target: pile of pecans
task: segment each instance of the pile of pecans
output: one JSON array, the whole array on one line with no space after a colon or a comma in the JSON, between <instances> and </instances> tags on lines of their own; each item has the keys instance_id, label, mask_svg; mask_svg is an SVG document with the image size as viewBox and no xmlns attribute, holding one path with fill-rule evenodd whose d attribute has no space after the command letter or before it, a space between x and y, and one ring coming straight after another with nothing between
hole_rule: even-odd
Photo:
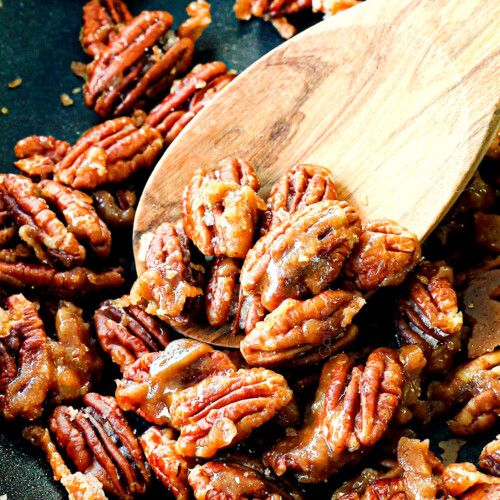
<instances>
[{"instance_id":1,"label":"pile of pecans","mask_svg":"<svg viewBox=\"0 0 500 500\"><path fill-rule=\"evenodd\" d=\"M391 220L361 221L354 206L338 197L331 169L309 164L292 165L263 200L257 170L243 159L229 158L197 171L183 191L180 221L163 223L143 238L142 258L145 270L126 290L125 270L109 265L123 235L129 242L138 174L151 170L159 156L197 112L236 76L220 61L190 67L195 43L210 22L210 6L203 0L188 5L188 19L172 32L173 17L165 11L143 12L134 17L122 0L91 0L85 5L81 44L92 60L85 68L84 102L107 120L86 132L73 146L50 136L32 136L19 141L14 149L22 175L0 174L0 415L7 421L28 421L22 435L45 452L56 477L74 499L137 498L144 494L203 499L300 499L315 495L333 500L442 498L487 499L500 497L500 441L492 439L500 414L500 240L498 139L492 146L474 179L422 249L415 234ZM429 448L430 427L446 417L450 434L468 439L491 438L476 463L443 463ZM358 2L256 1L237 2L237 10L284 23L284 16L308 8L333 13ZM225 328L242 337L239 350L221 350L179 334L190 326Z\"/></svg>"}]
</instances>

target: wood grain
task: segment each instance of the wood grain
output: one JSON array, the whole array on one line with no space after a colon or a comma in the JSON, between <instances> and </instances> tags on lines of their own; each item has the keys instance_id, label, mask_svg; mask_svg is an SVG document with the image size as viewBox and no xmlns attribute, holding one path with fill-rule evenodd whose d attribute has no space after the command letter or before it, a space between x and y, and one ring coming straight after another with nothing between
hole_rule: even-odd
<instances>
[{"instance_id":1,"label":"wood grain","mask_svg":"<svg viewBox=\"0 0 500 500\"><path fill-rule=\"evenodd\" d=\"M288 167L298 162L317 163L331 170L341 196L354 204L365 218L389 217L398 221L424 239L451 206L469 180L498 128L500 116L500 1L494 0L370 0L324 21L280 46L246 70L191 122L163 156L149 179L138 207L134 230L134 246L137 266L140 271L143 264L137 259L140 237L164 221L179 218L181 191L196 168L215 166L218 160L230 155L240 156L255 165L262 183L262 196ZM193 328L185 334L222 345L237 345L239 339L227 337L225 331Z\"/></svg>"}]
</instances>

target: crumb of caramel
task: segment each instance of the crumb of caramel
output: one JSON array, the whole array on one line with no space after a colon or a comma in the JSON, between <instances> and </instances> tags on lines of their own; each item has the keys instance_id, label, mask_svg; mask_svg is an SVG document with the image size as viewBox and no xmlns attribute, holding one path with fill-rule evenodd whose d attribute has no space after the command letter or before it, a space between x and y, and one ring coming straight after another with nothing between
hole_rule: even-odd
<instances>
[{"instance_id":1,"label":"crumb of caramel","mask_svg":"<svg viewBox=\"0 0 500 500\"><path fill-rule=\"evenodd\" d=\"M81 91L81 87L76 87L72 90L72 94L79 94Z\"/></svg>"},{"instance_id":2,"label":"crumb of caramel","mask_svg":"<svg viewBox=\"0 0 500 500\"><path fill-rule=\"evenodd\" d=\"M20 77L18 77L7 84L8 88L11 89L17 88L17 87L21 86L21 85L23 81Z\"/></svg>"},{"instance_id":3,"label":"crumb of caramel","mask_svg":"<svg viewBox=\"0 0 500 500\"><path fill-rule=\"evenodd\" d=\"M74 102L68 94L64 93L60 95L60 100L63 106L67 107L73 105Z\"/></svg>"},{"instance_id":4,"label":"crumb of caramel","mask_svg":"<svg viewBox=\"0 0 500 500\"><path fill-rule=\"evenodd\" d=\"M0 109L0 113L3 115L8 115L9 111L7 107L3 107L1 108ZM0 499L1 500L1 497Z\"/></svg>"}]
</instances>

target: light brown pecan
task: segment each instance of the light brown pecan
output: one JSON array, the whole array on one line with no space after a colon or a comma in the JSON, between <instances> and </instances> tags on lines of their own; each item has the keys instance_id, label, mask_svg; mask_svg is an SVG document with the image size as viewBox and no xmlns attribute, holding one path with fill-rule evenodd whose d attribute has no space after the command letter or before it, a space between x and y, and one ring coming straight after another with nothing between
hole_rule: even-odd
<instances>
[{"instance_id":1,"label":"light brown pecan","mask_svg":"<svg viewBox=\"0 0 500 500\"><path fill-rule=\"evenodd\" d=\"M118 190L115 192L100 190L93 192L92 195L97 213L106 224L113 228L118 228L131 227L133 223L135 215L135 208L137 201L136 192L130 189Z\"/></svg>"},{"instance_id":2,"label":"light brown pecan","mask_svg":"<svg viewBox=\"0 0 500 500\"><path fill-rule=\"evenodd\" d=\"M240 345L240 349L247 362L251 365L270 366L280 364L308 364L316 362L344 348L356 338L356 329L350 326L353 318L365 303L359 294L338 290L323 292L312 298L302 301L291 299L286 300L245 336Z\"/></svg>"},{"instance_id":3,"label":"light brown pecan","mask_svg":"<svg viewBox=\"0 0 500 500\"><path fill-rule=\"evenodd\" d=\"M261 236L268 232L269 229L275 226L287 218L292 214L305 207L323 200L337 200L337 195L334 183L328 169L318 166L310 164L300 164L290 168L273 186L269 195L266 201L267 209L262 218L261 231Z\"/></svg>"},{"instance_id":4,"label":"light brown pecan","mask_svg":"<svg viewBox=\"0 0 500 500\"><path fill-rule=\"evenodd\" d=\"M92 108L102 117L123 115L143 106L168 89L176 77L186 72L192 60L194 49L194 42L189 38L179 38L169 30L173 22L172 16L166 11L144 11L121 28L111 42L88 67L88 79L83 88L84 101L87 106Z\"/></svg>"},{"instance_id":5,"label":"light brown pecan","mask_svg":"<svg viewBox=\"0 0 500 500\"><path fill-rule=\"evenodd\" d=\"M17 417L21 417L31 420L38 418L42 412L42 406L51 387L53 375L53 366L43 324L35 305L20 294L9 297L6 302L7 310L0 309L0 411L7 420L11 420Z\"/></svg>"},{"instance_id":6,"label":"light brown pecan","mask_svg":"<svg viewBox=\"0 0 500 500\"><path fill-rule=\"evenodd\" d=\"M467 499L472 500L473 498L478 499L498 498L498 494L500 494L500 478L495 477L484 474L478 471L474 465L466 462L466 463L451 464L445 467L444 471L441 478L444 488L448 494L458 497L463 500ZM494 487L487 489L493 496L483 495L473 495L473 493L484 492L483 487L491 485Z\"/></svg>"},{"instance_id":7,"label":"light brown pecan","mask_svg":"<svg viewBox=\"0 0 500 500\"><path fill-rule=\"evenodd\" d=\"M114 39L121 25L131 20L132 16L126 4L121 0L91 0L83 6L83 26L80 36L80 40L83 50L92 57L96 57L107 47L108 43Z\"/></svg>"},{"instance_id":8,"label":"light brown pecan","mask_svg":"<svg viewBox=\"0 0 500 500\"><path fill-rule=\"evenodd\" d=\"M145 354L126 369L121 380L117 381L116 398L121 408L134 411L147 420L158 425L163 425L170 422L170 416L169 409L173 399L177 398L178 392L199 382L213 373L222 373L235 370L235 366L226 354L215 350L208 345L189 339L180 339L172 342L162 352Z\"/></svg>"},{"instance_id":9,"label":"light brown pecan","mask_svg":"<svg viewBox=\"0 0 500 500\"><path fill-rule=\"evenodd\" d=\"M500 477L500 434L495 440L487 444L483 449L479 458L479 466L484 470L495 476Z\"/></svg>"},{"instance_id":10,"label":"light brown pecan","mask_svg":"<svg viewBox=\"0 0 500 500\"><path fill-rule=\"evenodd\" d=\"M262 368L247 369L228 371L222 374L217 373L210 375L197 384L177 393L170 406L171 424L181 432L176 444L177 452L185 456L210 458L214 456L218 451L246 438L257 428L270 420L292 400L292 393L283 376Z\"/></svg>"},{"instance_id":11,"label":"light brown pecan","mask_svg":"<svg viewBox=\"0 0 500 500\"><path fill-rule=\"evenodd\" d=\"M500 415L500 373L498 369L500 362L500 350L482 356L461 366L443 382L432 382L429 388L429 397L435 403L437 412L442 412L458 405L466 404L455 417L447 423L453 433L460 435L473 435L492 427L497 423Z\"/></svg>"},{"instance_id":12,"label":"light brown pecan","mask_svg":"<svg viewBox=\"0 0 500 500\"><path fill-rule=\"evenodd\" d=\"M262 304L269 312L275 309L287 298L304 298L309 295L315 295L326 289L337 277L345 260L358 240L361 229L358 216L353 208L345 201L326 200L303 208L275 227L259 240L248 253L243 265L240 280L243 291L249 295L260 295Z\"/></svg>"},{"instance_id":13,"label":"light brown pecan","mask_svg":"<svg viewBox=\"0 0 500 500\"><path fill-rule=\"evenodd\" d=\"M458 309L458 302L456 293L453 287L453 270L443 262L430 263L425 261L414 274L410 280L408 287L408 298L399 301L396 322L396 333L398 340L401 344L416 344L423 350L428 361L427 370L431 372L440 372L449 371L452 365L454 356L461 346L461 331L463 323L462 313Z\"/></svg>"},{"instance_id":14,"label":"light brown pecan","mask_svg":"<svg viewBox=\"0 0 500 500\"><path fill-rule=\"evenodd\" d=\"M194 43L198 40L205 30L211 23L210 4L204 0L196 0L189 3L186 9L189 18L181 23L177 30L177 34L180 38L189 37Z\"/></svg>"},{"instance_id":15,"label":"light brown pecan","mask_svg":"<svg viewBox=\"0 0 500 500\"><path fill-rule=\"evenodd\" d=\"M421 248L417 236L395 222L383 219L368 222L363 227L359 242L347 260L344 271L347 278L353 281L360 290L367 291L384 286L393 286L401 284L408 274L421 259Z\"/></svg>"},{"instance_id":16,"label":"light brown pecan","mask_svg":"<svg viewBox=\"0 0 500 500\"><path fill-rule=\"evenodd\" d=\"M346 464L359 460L361 454L368 448L374 445L385 433L401 400L404 377L403 369L397 358L397 353L391 349L379 348L372 352L364 365L354 366L353 361L345 354L338 354L324 365L314 403L306 416L304 426L294 435L288 437L278 443L264 455L264 462L273 468L279 476L288 471L294 472L300 482L318 482L326 479Z\"/></svg>"},{"instance_id":17,"label":"light brown pecan","mask_svg":"<svg viewBox=\"0 0 500 500\"><path fill-rule=\"evenodd\" d=\"M76 143L57 164L54 169L54 180L78 189L92 189L106 183L118 183L128 178L138 170L143 169L152 169L163 148L163 140L157 131L146 125L138 127L132 118L122 117L106 121L86 131Z\"/></svg>"},{"instance_id":18,"label":"light brown pecan","mask_svg":"<svg viewBox=\"0 0 500 500\"><path fill-rule=\"evenodd\" d=\"M175 434L173 430L169 429L162 429L152 426L140 438L140 442L142 446L147 460L152 470L170 492L174 495L177 500L189 500L191 496L188 480L189 469L193 464L191 460L178 454L175 449Z\"/></svg>"},{"instance_id":19,"label":"light brown pecan","mask_svg":"<svg viewBox=\"0 0 500 500\"><path fill-rule=\"evenodd\" d=\"M150 473L145 461L143 452L137 439L114 398L89 392L83 399L85 406L79 410L66 406L57 406L50 419L50 428L57 442L74 464L78 471L94 475L103 484L104 490L122 499L133 499L136 494L144 493L150 480Z\"/></svg>"},{"instance_id":20,"label":"light brown pecan","mask_svg":"<svg viewBox=\"0 0 500 500\"><path fill-rule=\"evenodd\" d=\"M256 173L252 166L241 160L234 158L228 158L221 161L217 169L209 172L200 170L193 176L183 192L182 205L183 220L185 229L188 236L204 255L223 257L244 258L253 244L256 231L256 227L260 211L265 208L265 204L256 193L260 186Z\"/></svg>"},{"instance_id":21,"label":"light brown pecan","mask_svg":"<svg viewBox=\"0 0 500 500\"><path fill-rule=\"evenodd\" d=\"M112 360L119 365L122 372L135 361L146 353L159 351L165 348L169 342L169 336L167 327L140 307L132 305L128 297L124 296L120 299L107 301L103 303L94 315L95 326L101 347L104 351L110 355Z\"/></svg>"},{"instance_id":22,"label":"light brown pecan","mask_svg":"<svg viewBox=\"0 0 500 500\"><path fill-rule=\"evenodd\" d=\"M168 96L159 104L153 108L147 117L146 123L160 132L168 146L189 122L217 92L226 86L236 75L229 72L225 64L218 61L208 63L196 65L183 79L175 82Z\"/></svg>"},{"instance_id":23,"label":"light brown pecan","mask_svg":"<svg viewBox=\"0 0 500 500\"><path fill-rule=\"evenodd\" d=\"M175 327L184 324L188 321L191 310L196 307L203 294L202 286L203 282L202 266L192 262L192 253L189 247L189 243L180 221L176 224L164 223L157 228L147 249L145 258L146 270L136 281L132 287L130 294L131 302L135 305L140 305L149 313L157 316Z\"/></svg>"}]
</instances>

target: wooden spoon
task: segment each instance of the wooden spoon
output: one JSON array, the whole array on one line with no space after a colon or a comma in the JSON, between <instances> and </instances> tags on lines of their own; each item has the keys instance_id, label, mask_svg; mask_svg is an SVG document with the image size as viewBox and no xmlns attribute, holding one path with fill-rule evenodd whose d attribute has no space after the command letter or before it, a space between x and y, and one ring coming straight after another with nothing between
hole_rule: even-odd
<instances>
[{"instance_id":1,"label":"wooden spoon","mask_svg":"<svg viewBox=\"0 0 500 500\"><path fill-rule=\"evenodd\" d=\"M134 252L139 273L144 265L138 258L141 237L165 221L176 221L180 216L181 192L197 168L214 166L225 156L238 156L256 166L262 185L261 195L266 196L272 184L291 166L297 163L314 163L330 168L341 196L356 206L364 219L382 217L394 219L424 239L448 210L466 185L483 156L499 125L500 23L500 0L368 0L362 4L323 21L275 49L247 69L217 96L186 128L164 154L148 181L138 207L134 229ZM187 336L220 346L237 347L241 338L229 335L227 327L220 329L196 326L181 332Z\"/></svg>"}]
</instances>

